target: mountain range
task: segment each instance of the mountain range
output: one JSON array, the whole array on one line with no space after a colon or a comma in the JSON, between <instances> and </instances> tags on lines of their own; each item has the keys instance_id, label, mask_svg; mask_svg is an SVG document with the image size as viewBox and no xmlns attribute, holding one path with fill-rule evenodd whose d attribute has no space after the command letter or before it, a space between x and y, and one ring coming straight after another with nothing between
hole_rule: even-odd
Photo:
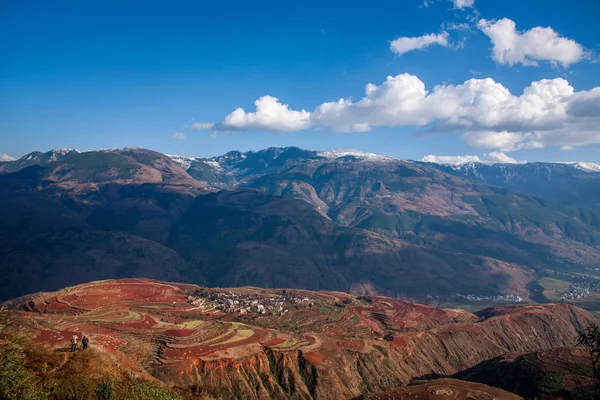
<instances>
[{"instance_id":1,"label":"mountain range","mask_svg":"<svg viewBox=\"0 0 600 400\"><path fill-rule=\"evenodd\" d=\"M131 148L82 152L67 149L31 153L18 160L0 163L0 291L4 300L35 291L48 291L96 279L142 277L219 286L283 287L342 291L357 294L380 294L410 300L452 300L459 296L529 300L535 297L536 282L549 274L572 274L594 278L600 266L600 174L593 165L552 163L442 165L350 151L319 152L290 147L248 152L233 151L213 158L192 158L167 155L145 149Z\"/></svg>"}]
</instances>

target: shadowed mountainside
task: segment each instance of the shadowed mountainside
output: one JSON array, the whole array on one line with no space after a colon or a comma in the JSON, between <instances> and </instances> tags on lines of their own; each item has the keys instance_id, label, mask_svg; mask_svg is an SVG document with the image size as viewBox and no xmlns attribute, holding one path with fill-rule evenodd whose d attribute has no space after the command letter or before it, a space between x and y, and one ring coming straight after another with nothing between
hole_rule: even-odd
<instances>
[{"instance_id":1,"label":"shadowed mountainside","mask_svg":"<svg viewBox=\"0 0 600 400\"><path fill-rule=\"evenodd\" d=\"M563 347L529 352L523 352L511 353L485 361L454 376L459 379L482 383L504 389L518 394L526 398L548 399L579 398L593 398L594 385L593 372L589 356L586 349L578 347Z\"/></svg>"}]
</instances>

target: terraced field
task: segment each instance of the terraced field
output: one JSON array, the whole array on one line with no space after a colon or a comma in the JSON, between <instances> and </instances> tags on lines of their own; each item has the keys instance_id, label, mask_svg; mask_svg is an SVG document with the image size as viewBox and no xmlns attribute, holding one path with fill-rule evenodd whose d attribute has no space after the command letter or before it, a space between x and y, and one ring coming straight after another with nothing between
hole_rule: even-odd
<instances>
[{"instance_id":1,"label":"terraced field","mask_svg":"<svg viewBox=\"0 0 600 400\"><path fill-rule=\"evenodd\" d=\"M459 309L439 309L377 296L355 297L345 293L255 288L251 287L220 289L142 279L122 279L88 283L52 293L41 293L20 298L6 303L11 321L35 342L47 347L67 350L72 335L88 336L91 346L110 352L126 366L140 374L151 375L173 385L208 388L225 398L261 398L266 393L275 398L296 395L306 399L335 390L336 399L403 385L413 378L433 373L449 375L515 348L520 351L568 345L575 336L574 324L583 325L594 319L591 315L567 305L539 305L490 309L486 315L477 315ZM514 342L497 336L498 326L515 331L509 335L520 339Z\"/></svg>"},{"instance_id":2,"label":"terraced field","mask_svg":"<svg viewBox=\"0 0 600 400\"><path fill-rule=\"evenodd\" d=\"M218 311L209 304L199 308L190 303L189 296L195 294L199 288L192 285L171 284L145 279L123 279L119 280L99 281L68 288L56 293L43 293L18 299L10 303L13 307L31 312L14 312L13 316L32 336L34 341L56 347L67 347L71 336L75 333L79 336L87 335L92 346L100 346L112 352L122 352L134 361L145 360L141 368L157 364L189 363L194 360L235 359L254 354L260 346L280 351L318 352L323 346L336 350L372 351L369 341L378 342L386 334L398 334L423 330L447 323L474 321L475 317L469 313L457 310L443 310L400 302L381 297L356 298L343 293L294 290L293 296L310 296L314 301L309 304L292 305L286 313L274 315L251 314L247 315L231 314ZM233 289L205 289L210 293L233 292L241 296L250 295L272 296L279 292L255 288L237 288ZM314 357L322 361L327 358L328 351L322 351ZM134 350L140 354L127 353Z\"/></svg>"}]
</instances>

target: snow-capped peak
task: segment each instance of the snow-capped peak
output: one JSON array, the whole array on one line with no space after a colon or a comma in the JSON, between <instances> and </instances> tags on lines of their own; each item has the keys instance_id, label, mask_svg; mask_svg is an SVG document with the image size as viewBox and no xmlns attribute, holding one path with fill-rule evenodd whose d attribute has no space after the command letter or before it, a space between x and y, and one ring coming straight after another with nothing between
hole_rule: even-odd
<instances>
[{"instance_id":1,"label":"snow-capped peak","mask_svg":"<svg viewBox=\"0 0 600 400\"><path fill-rule=\"evenodd\" d=\"M392 157L377 154L373 153L367 153L354 150L340 149L335 149L333 150L329 150L317 153L318 156L323 157L330 159L340 158L338 157L352 156L366 160L373 161L395 161L396 159Z\"/></svg>"},{"instance_id":2,"label":"snow-capped peak","mask_svg":"<svg viewBox=\"0 0 600 400\"><path fill-rule=\"evenodd\" d=\"M196 158L181 156L175 155L171 155L167 154L167 156L173 160L173 161L181 166L186 170L190 167L193 162L196 161Z\"/></svg>"},{"instance_id":3,"label":"snow-capped peak","mask_svg":"<svg viewBox=\"0 0 600 400\"><path fill-rule=\"evenodd\" d=\"M559 163L570 165L578 169L588 172L600 172L600 165L595 163L587 162L561 162Z\"/></svg>"},{"instance_id":4,"label":"snow-capped peak","mask_svg":"<svg viewBox=\"0 0 600 400\"><path fill-rule=\"evenodd\" d=\"M0 162L4 162L13 161L15 160L15 158L5 153L1 153L0 156Z\"/></svg>"},{"instance_id":5,"label":"snow-capped peak","mask_svg":"<svg viewBox=\"0 0 600 400\"><path fill-rule=\"evenodd\" d=\"M50 151L50 157L48 158L48 162L52 162L57 161L62 158L66 155L72 152L79 153L80 153L80 151L76 149L64 148L58 148Z\"/></svg>"}]
</instances>

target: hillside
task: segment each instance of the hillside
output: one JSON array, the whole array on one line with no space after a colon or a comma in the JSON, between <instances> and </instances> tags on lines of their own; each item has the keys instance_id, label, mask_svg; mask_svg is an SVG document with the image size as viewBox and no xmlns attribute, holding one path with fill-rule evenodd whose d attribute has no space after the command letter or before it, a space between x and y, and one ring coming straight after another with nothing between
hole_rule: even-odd
<instances>
[{"instance_id":1,"label":"hillside","mask_svg":"<svg viewBox=\"0 0 600 400\"><path fill-rule=\"evenodd\" d=\"M516 400L521 398L515 394L485 385L446 378L442 379L433 380L423 384L400 388L374 394L368 397L360 396L354 400L400 400L408 398L420 400L433 400L442 398L447 399L486 399L509 400Z\"/></svg>"},{"instance_id":2,"label":"hillside","mask_svg":"<svg viewBox=\"0 0 600 400\"><path fill-rule=\"evenodd\" d=\"M165 283L142 278L93 282L50 293L38 293L8 302L10 320L31 337L34 343L55 348L66 347L73 332L88 335L92 348L105 349L139 374L148 374L169 385L188 390L195 388L226 398L346 399L406 385L413 379L435 374L450 375L507 352L550 348L571 345L578 330L596 320L588 313L568 305L548 305L501 307L476 315L465 311L438 309L376 296L357 297L337 292L251 288L209 289L187 284Z\"/></svg>"},{"instance_id":3,"label":"hillside","mask_svg":"<svg viewBox=\"0 0 600 400\"><path fill-rule=\"evenodd\" d=\"M132 149L58 153L16 172L0 174L0 270L5 278L0 282L4 299L34 291L50 290L95 279L141 276L217 286L249 285L334 290L363 294L380 294L439 304L459 303L482 308L486 302L529 300L536 281L551 272L596 280L600 248L600 210L580 207L577 202L561 203L549 192L538 198L521 191L494 186L440 165L396 160L389 157L353 152L318 152L289 147L242 153L235 151L208 159L168 156L148 150ZM575 166L559 164L563 170L574 169L594 180L597 173L578 170ZM18 170L19 160L3 164Z\"/></svg>"},{"instance_id":4,"label":"hillside","mask_svg":"<svg viewBox=\"0 0 600 400\"><path fill-rule=\"evenodd\" d=\"M459 379L483 383L516 393L526 398L552 399L575 398L593 398L593 388L594 384L593 373L589 357L584 348L572 347L541 350L530 352L519 352L506 354L486 361L459 373L455 377Z\"/></svg>"}]
</instances>

